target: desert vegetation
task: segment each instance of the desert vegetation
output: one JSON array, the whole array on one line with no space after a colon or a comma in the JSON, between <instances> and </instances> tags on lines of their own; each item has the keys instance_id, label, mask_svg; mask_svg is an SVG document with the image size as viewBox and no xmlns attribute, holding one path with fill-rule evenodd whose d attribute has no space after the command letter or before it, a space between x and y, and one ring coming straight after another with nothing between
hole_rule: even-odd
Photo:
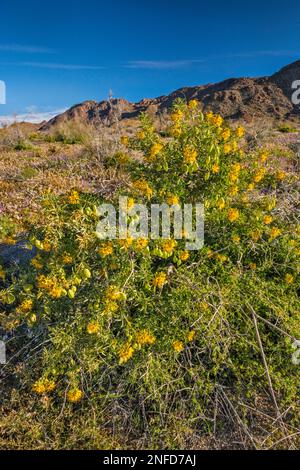
<instances>
[{"instance_id":1,"label":"desert vegetation","mask_svg":"<svg viewBox=\"0 0 300 470\"><path fill-rule=\"evenodd\" d=\"M299 204L299 149L295 143L300 133L284 122L275 128L225 122L220 115L203 111L195 99L187 103L177 100L169 114L157 122L144 113L138 122L115 123L109 127L62 125L46 132L14 126L1 131L0 232L2 245L13 245L24 239L32 260L17 265L3 260L0 269L0 311L1 331L7 345L8 361L0 370L1 399L0 447L8 449L109 448L195 449L220 448L275 449L299 447L299 365L292 362L293 344L299 337L299 266L300 244ZM128 196L129 217L132 204L202 202L205 208L205 244L199 251L186 251L184 240L146 238L102 241L97 236L98 205L105 201L117 204L119 195Z\"/></svg>"}]
</instances>

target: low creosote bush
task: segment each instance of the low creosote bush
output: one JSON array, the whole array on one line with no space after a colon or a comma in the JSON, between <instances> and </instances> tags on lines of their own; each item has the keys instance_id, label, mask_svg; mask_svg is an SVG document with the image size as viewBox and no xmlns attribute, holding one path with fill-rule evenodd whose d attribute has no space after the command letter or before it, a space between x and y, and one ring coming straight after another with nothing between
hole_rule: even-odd
<instances>
[{"instance_id":1,"label":"low creosote bush","mask_svg":"<svg viewBox=\"0 0 300 470\"><path fill-rule=\"evenodd\" d=\"M289 408L289 426L299 425L297 379L300 367L291 362L293 338L299 337L299 277L300 227L281 218L276 208L276 198L270 195L292 176L271 168L267 150L247 152L243 127L231 128L220 116L200 111L197 102L176 103L170 115L170 123L162 138L146 116L142 116L140 129L134 138L122 137L123 150L107 161L107 165L118 163L130 177L131 185L120 193L127 196L129 206L135 202L181 204L188 202L203 202L205 209L205 246L197 251L185 251L185 240L149 239L100 241L96 235L97 207L103 200L95 195L80 193L75 189L65 196L58 197L48 194L43 201L43 226L30 228L29 241L38 251L29 268L15 276L2 270L2 289L0 299L3 305L2 326L9 331L26 327L40 342L39 354L30 358L25 378L34 394L50 397L56 403L68 402L71 407L89 400L102 409L105 417L124 412L128 424L138 436L147 431L149 440L164 442L164 430L168 420L184 420L186 429L211 432L216 421L227 427L224 407L233 408L245 426L251 425L251 411L267 396L261 410L276 417L276 406L282 411ZM120 417L120 430L125 424Z\"/></svg>"}]
</instances>

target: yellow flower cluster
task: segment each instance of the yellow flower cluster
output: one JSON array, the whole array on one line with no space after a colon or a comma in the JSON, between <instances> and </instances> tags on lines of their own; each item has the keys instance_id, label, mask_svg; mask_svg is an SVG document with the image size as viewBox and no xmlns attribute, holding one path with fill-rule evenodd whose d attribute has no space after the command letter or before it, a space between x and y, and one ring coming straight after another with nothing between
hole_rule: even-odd
<instances>
[{"instance_id":1,"label":"yellow flower cluster","mask_svg":"<svg viewBox=\"0 0 300 470\"><path fill-rule=\"evenodd\" d=\"M127 362L132 356L134 352L134 348L129 344L131 343L126 343L121 349L119 353L119 364L122 364Z\"/></svg>"},{"instance_id":2,"label":"yellow flower cluster","mask_svg":"<svg viewBox=\"0 0 300 470\"><path fill-rule=\"evenodd\" d=\"M231 133L230 129L225 129L221 134L222 139L225 141L226 141L230 138L231 134Z\"/></svg>"},{"instance_id":3,"label":"yellow flower cluster","mask_svg":"<svg viewBox=\"0 0 300 470\"><path fill-rule=\"evenodd\" d=\"M232 222L236 221L239 217L240 213L239 215L239 210L235 208L230 208L228 211L228 219L231 223Z\"/></svg>"},{"instance_id":4,"label":"yellow flower cluster","mask_svg":"<svg viewBox=\"0 0 300 470\"><path fill-rule=\"evenodd\" d=\"M181 261L185 261L189 259L190 256L189 251L185 250L179 253L179 258Z\"/></svg>"},{"instance_id":5,"label":"yellow flower cluster","mask_svg":"<svg viewBox=\"0 0 300 470\"><path fill-rule=\"evenodd\" d=\"M89 334L97 334L99 332L100 328L99 324L96 322L95 321L88 323L87 328L88 335Z\"/></svg>"},{"instance_id":6,"label":"yellow flower cluster","mask_svg":"<svg viewBox=\"0 0 300 470\"><path fill-rule=\"evenodd\" d=\"M64 288L62 286L60 281L55 278L51 278L43 275L39 275L41 276L38 276L37 281L38 288L45 290L51 297L55 298L59 298L66 293Z\"/></svg>"},{"instance_id":7,"label":"yellow flower cluster","mask_svg":"<svg viewBox=\"0 0 300 470\"><path fill-rule=\"evenodd\" d=\"M166 200L166 202L170 205L179 205L179 198L175 195L169 195Z\"/></svg>"},{"instance_id":8,"label":"yellow flower cluster","mask_svg":"<svg viewBox=\"0 0 300 470\"><path fill-rule=\"evenodd\" d=\"M33 303L34 302L30 299L26 299L17 307L16 311L19 313L26 313L28 312L32 309Z\"/></svg>"},{"instance_id":9,"label":"yellow flower cluster","mask_svg":"<svg viewBox=\"0 0 300 470\"><path fill-rule=\"evenodd\" d=\"M214 115L214 113L210 112L206 114L206 118L208 122L215 125L217 127L221 127L223 123L223 118L219 115Z\"/></svg>"},{"instance_id":10,"label":"yellow flower cluster","mask_svg":"<svg viewBox=\"0 0 300 470\"><path fill-rule=\"evenodd\" d=\"M167 239L162 242L162 249L165 254L172 254L174 250L177 245L177 244L176 240L172 239Z\"/></svg>"},{"instance_id":11,"label":"yellow flower cluster","mask_svg":"<svg viewBox=\"0 0 300 470\"><path fill-rule=\"evenodd\" d=\"M173 343L173 348L175 352L179 353L184 349L184 345L182 341L176 340Z\"/></svg>"},{"instance_id":12,"label":"yellow flower cluster","mask_svg":"<svg viewBox=\"0 0 300 470\"><path fill-rule=\"evenodd\" d=\"M184 115L182 111L178 109L174 111L171 115L172 116L170 116L173 123L177 123L181 121L182 120Z\"/></svg>"},{"instance_id":13,"label":"yellow flower cluster","mask_svg":"<svg viewBox=\"0 0 300 470\"><path fill-rule=\"evenodd\" d=\"M101 257L104 258L112 254L113 252L113 246L111 242L108 242L104 244L99 248L98 252Z\"/></svg>"},{"instance_id":14,"label":"yellow flower cluster","mask_svg":"<svg viewBox=\"0 0 300 470\"><path fill-rule=\"evenodd\" d=\"M189 100L188 107L191 110L195 110L198 106L198 101L194 99L190 101Z\"/></svg>"},{"instance_id":15,"label":"yellow flower cluster","mask_svg":"<svg viewBox=\"0 0 300 470\"><path fill-rule=\"evenodd\" d=\"M288 284L292 284L294 282L294 278L293 275L292 275L288 273L285 276L285 282Z\"/></svg>"},{"instance_id":16,"label":"yellow flower cluster","mask_svg":"<svg viewBox=\"0 0 300 470\"><path fill-rule=\"evenodd\" d=\"M163 148L163 144L159 142L157 142L153 144L150 150L149 160L152 161L154 160L156 156L160 153Z\"/></svg>"},{"instance_id":17,"label":"yellow flower cluster","mask_svg":"<svg viewBox=\"0 0 300 470\"><path fill-rule=\"evenodd\" d=\"M72 403L75 403L80 401L83 397L83 391L78 388L73 388L69 390L67 394L67 400Z\"/></svg>"},{"instance_id":18,"label":"yellow flower cluster","mask_svg":"<svg viewBox=\"0 0 300 470\"><path fill-rule=\"evenodd\" d=\"M148 239L144 238L138 238L137 240L136 238L134 245L137 250L145 250L143 249L147 248L149 242Z\"/></svg>"},{"instance_id":19,"label":"yellow flower cluster","mask_svg":"<svg viewBox=\"0 0 300 470\"><path fill-rule=\"evenodd\" d=\"M153 191L152 189L146 181L142 179L138 180L133 183L133 188L142 195L146 196L148 198L146 199L151 199L152 195L153 195Z\"/></svg>"},{"instance_id":20,"label":"yellow flower cluster","mask_svg":"<svg viewBox=\"0 0 300 470\"><path fill-rule=\"evenodd\" d=\"M219 173L220 169L220 168L219 164L215 163L216 164L213 164L212 168L212 172L215 174Z\"/></svg>"},{"instance_id":21,"label":"yellow flower cluster","mask_svg":"<svg viewBox=\"0 0 300 470\"><path fill-rule=\"evenodd\" d=\"M138 344L138 345L153 344L156 340L155 336L150 333L146 330L142 330L142 331L137 332L136 336L136 340Z\"/></svg>"},{"instance_id":22,"label":"yellow flower cluster","mask_svg":"<svg viewBox=\"0 0 300 470\"><path fill-rule=\"evenodd\" d=\"M266 173L266 170L264 168L260 168L254 175L253 181L256 183L259 183L264 177Z\"/></svg>"},{"instance_id":23,"label":"yellow flower cluster","mask_svg":"<svg viewBox=\"0 0 300 470\"><path fill-rule=\"evenodd\" d=\"M270 232L270 239L272 240L276 238L280 235L281 231L278 227L272 227L271 231Z\"/></svg>"},{"instance_id":24,"label":"yellow flower cluster","mask_svg":"<svg viewBox=\"0 0 300 470\"><path fill-rule=\"evenodd\" d=\"M236 133L237 137L239 138L243 137L245 133L245 129L241 126L239 126L238 128L237 126Z\"/></svg>"},{"instance_id":25,"label":"yellow flower cluster","mask_svg":"<svg viewBox=\"0 0 300 470\"><path fill-rule=\"evenodd\" d=\"M164 285L165 285L167 281L167 277L166 273L162 272L158 272L153 279L153 283L154 287L159 287L157 288L162 289Z\"/></svg>"},{"instance_id":26,"label":"yellow flower cluster","mask_svg":"<svg viewBox=\"0 0 300 470\"><path fill-rule=\"evenodd\" d=\"M188 164L192 164L196 162L197 156L197 151L191 146L186 146L183 150L183 152L184 162Z\"/></svg>"},{"instance_id":27,"label":"yellow flower cluster","mask_svg":"<svg viewBox=\"0 0 300 470\"><path fill-rule=\"evenodd\" d=\"M32 389L36 394L41 395L52 392L56 387L56 384L54 380L46 379L39 379L38 381L33 384Z\"/></svg>"},{"instance_id":28,"label":"yellow flower cluster","mask_svg":"<svg viewBox=\"0 0 300 470\"><path fill-rule=\"evenodd\" d=\"M74 205L78 204L80 199L79 194L76 190L72 190L69 196L68 197L68 202L73 205Z\"/></svg>"}]
</instances>

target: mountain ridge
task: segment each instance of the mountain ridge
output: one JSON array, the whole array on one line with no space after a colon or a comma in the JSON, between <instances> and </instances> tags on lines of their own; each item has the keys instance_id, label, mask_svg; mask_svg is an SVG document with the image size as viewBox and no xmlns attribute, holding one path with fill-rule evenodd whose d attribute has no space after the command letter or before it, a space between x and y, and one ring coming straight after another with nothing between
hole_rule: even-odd
<instances>
[{"instance_id":1,"label":"mountain ridge","mask_svg":"<svg viewBox=\"0 0 300 470\"><path fill-rule=\"evenodd\" d=\"M182 87L172 92L168 95L164 95L154 98L145 98L135 103L129 101L123 98L99 101L89 100L76 104L63 113L56 116L49 121L41 125L40 130L49 130L53 126L74 120L78 120L88 123L100 123L110 125L119 120L136 118L142 112L149 112L156 115L164 114L170 107L176 98L182 98L186 100L196 99L201 102L204 110L210 110L220 114L225 118L251 120L256 118L281 119L291 119L300 117L300 107L292 103L292 95L294 91L292 87L293 81L300 80L300 59L285 66L270 76L253 78L249 77L229 78L220 82L188 87Z\"/></svg>"}]
</instances>

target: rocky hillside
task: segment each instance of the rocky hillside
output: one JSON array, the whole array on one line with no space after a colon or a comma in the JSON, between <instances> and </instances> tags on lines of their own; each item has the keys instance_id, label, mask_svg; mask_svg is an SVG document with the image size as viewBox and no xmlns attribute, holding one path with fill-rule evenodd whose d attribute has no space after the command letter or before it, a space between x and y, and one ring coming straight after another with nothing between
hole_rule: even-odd
<instances>
[{"instance_id":1,"label":"rocky hillside","mask_svg":"<svg viewBox=\"0 0 300 470\"><path fill-rule=\"evenodd\" d=\"M187 100L196 99L202 103L204 109L219 113L226 118L251 120L255 118L288 119L300 117L300 106L295 106L290 99L293 92L291 85L293 81L300 79L300 60L285 67L270 77L250 78L232 78L218 83L192 87L184 87L173 92L169 95L151 99L144 99L137 103L131 103L124 99L114 99L107 101L86 101L76 105L41 126L41 130L48 130L54 125L63 123L72 120L79 120L85 122L99 122L109 125L119 119L135 118L142 112L147 111L153 114L163 114L177 98L182 98Z\"/></svg>"}]
</instances>

